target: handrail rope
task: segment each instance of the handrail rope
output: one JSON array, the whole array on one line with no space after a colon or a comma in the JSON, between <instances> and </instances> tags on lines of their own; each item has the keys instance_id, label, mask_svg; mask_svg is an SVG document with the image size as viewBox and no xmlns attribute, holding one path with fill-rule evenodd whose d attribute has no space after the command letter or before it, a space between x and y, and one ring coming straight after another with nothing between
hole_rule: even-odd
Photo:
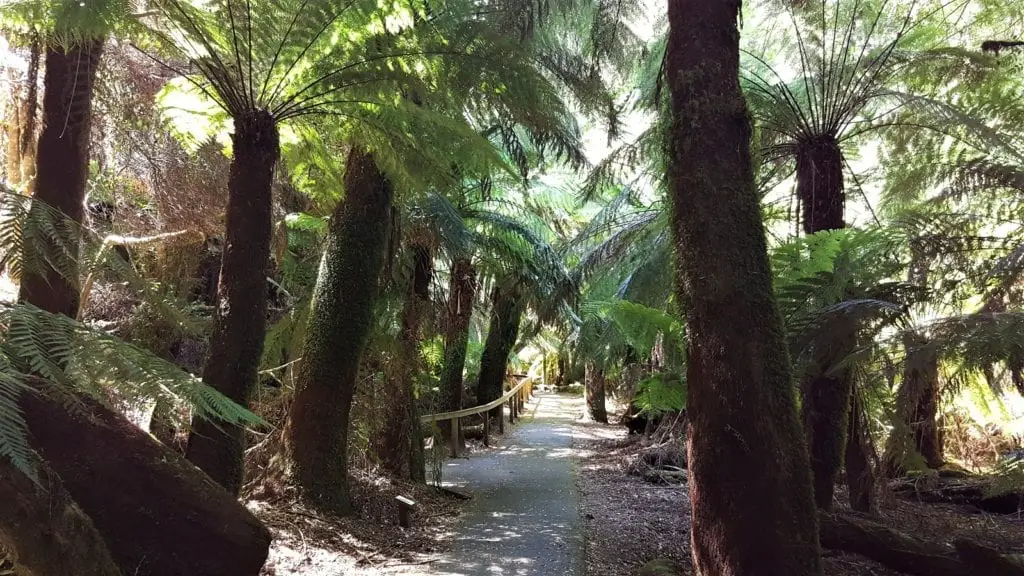
<instances>
[{"instance_id":1,"label":"handrail rope","mask_svg":"<svg viewBox=\"0 0 1024 576\"><path fill-rule=\"evenodd\" d=\"M479 406L448 412L420 416L421 423L428 423L432 422L466 417L488 411L501 405L508 401L511 397L522 389L527 384L532 382L532 378L527 377L501 397L487 404Z\"/></svg>"}]
</instances>

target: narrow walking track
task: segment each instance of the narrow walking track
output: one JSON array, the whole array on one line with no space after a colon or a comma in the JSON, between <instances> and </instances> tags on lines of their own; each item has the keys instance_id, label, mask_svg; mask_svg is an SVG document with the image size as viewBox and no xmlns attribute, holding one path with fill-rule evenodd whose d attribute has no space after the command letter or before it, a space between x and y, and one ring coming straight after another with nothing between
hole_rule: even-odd
<instances>
[{"instance_id":1,"label":"narrow walking track","mask_svg":"<svg viewBox=\"0 0 1024 576\"><path fill-rule=\"evenodd\" d=\"M582 398L542 392L529 404L523 418L508 437L499 439L499 446L481 454L448 462L444 470L444 485L462 488L474 495L458 528L452 552L434 566L434 573L440 576L510 575L521 576L574 576L582 572L582 534L579 516L579 499L576 486L576 469L571 446L573 422L581 416L584 406Z\"/></svg>"}]
</instances>

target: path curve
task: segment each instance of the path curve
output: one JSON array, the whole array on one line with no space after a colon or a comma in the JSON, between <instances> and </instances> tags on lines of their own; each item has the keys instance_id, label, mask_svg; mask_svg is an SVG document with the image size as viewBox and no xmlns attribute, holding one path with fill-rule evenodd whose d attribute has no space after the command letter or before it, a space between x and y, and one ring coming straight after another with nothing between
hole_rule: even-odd
<instances>
[{"instance_id":1,"label":"path curve","mask_svg":"<svg viewBox=\"0 0 1024 576\"><path fill-rule=\"evenodd\" d=\"M434 565L433 572L438 576L510 575L515 576L576 576L582 572L582 532L579 515L579 497L576 485L576 464L571 445L574 422L583 414L583 398L541 392L528 404L524 417L507 437L497 439L498 446L469 457L446 462L443 483L474 495L456 529L457 533L451 552Z\"/></svg>"}]
</instances>

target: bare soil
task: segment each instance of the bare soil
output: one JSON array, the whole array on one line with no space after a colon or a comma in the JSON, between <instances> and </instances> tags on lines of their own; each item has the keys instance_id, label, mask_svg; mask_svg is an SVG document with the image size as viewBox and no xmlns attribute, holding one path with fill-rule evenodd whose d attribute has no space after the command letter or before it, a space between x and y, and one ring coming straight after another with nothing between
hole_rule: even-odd
<instances>
[{"instance_id":1,"label":"bare soil","mask_svg":"<svg viewBox=\"0 0 1024 576\"><path fill-rule=\"evenodd\" d=\"M625 472L640 451L651 448L652 440L626 435L626 426L604 425L592 422L577 423L574 435L574 448L579 458L578 482L584 526L586 576L621 576L634 574L647 562L656 558L668 558L677 562L687 575L693 573L690 555L690 505L687 485L657 485ZM890 497L883 505L882 520L891 527L920 538L951 542L958 537L966 537L1008 553L1024 554L1024 517L985 514L962 506L917 503ZM823 572L831 576L899 576L899 573L857 555L825 550L823 554Z\"/></svg>"}]
</instances>

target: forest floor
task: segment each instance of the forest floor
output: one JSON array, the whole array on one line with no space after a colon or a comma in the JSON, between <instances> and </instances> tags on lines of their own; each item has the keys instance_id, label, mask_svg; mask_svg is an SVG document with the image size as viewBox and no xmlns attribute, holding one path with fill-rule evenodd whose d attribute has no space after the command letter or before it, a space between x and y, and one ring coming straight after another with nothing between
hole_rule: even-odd
<instances>
[{"instance_id":1,"label":"forest floor","mask_svg":"<svg viewBox=\"0 0 1024 576\"><path fill-rule=\"evenodd\" d=\"M627 436L625 426L578 422L574 432L574 450L579 460L578 482L584 523L586 576L619 576L636 574L639 568L653 559L662 558L674 561L684 574L693 574L690 553L690 508L687 484L653 484L638 476L626 474L626 469L639 453L650 448L651 441L638 436ZM888 526L920 538L950 542L959 537L966 537L1007 553L1024 554L1024 517L986 514L961 506L912 502L892 497L883 503L882 519ZM831 576L901 576L901 574L855 554L824 550L823 555L823 572Z\"/></svg>"}]
</instances>

